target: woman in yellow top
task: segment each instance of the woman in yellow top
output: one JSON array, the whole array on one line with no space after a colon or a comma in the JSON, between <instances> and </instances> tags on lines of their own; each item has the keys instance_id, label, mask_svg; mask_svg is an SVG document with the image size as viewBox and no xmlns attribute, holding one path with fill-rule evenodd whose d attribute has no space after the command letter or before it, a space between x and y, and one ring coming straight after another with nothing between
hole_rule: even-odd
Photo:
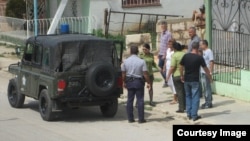
<instances>
[{"instance_id":1,"label":"woman in yellow top","mask_svg":"<svg viewBox=\"0 0 250 141\"><path fill-rule=\"evenodd\" d=\"M150 86L151 86L148 92L149 93L149 97L150 101L149 105L154 106L155 106L155 103L153 101L153 85L152 87L154 78L153 72L154 74L153 70L153 66L155 68L157 68L157 66L154 60L154 56L150 51L150 45L146 43L146 44L143 45L143 52L144 53L140 54L140 58L144 59L146 63L150 79Z\"/></svg>"}]
</instances>

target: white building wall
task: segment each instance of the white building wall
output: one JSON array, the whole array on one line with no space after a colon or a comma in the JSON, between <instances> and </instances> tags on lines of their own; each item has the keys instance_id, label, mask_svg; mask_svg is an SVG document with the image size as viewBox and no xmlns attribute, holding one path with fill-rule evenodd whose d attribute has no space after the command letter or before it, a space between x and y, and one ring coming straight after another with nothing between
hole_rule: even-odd
<instances>
[{"instance_id":1,"label":"white building wall","mask_svg":"<svg viewBox=\"0 0 250 141\"><path fill-rule=\"evenodd\" d=\"M65 8L63 15L63 17L72 17L85 15L82 12L82 6L83 0L76 0L76 4L74 6L71 0L68 0L68 3ZM55 14L60 3L60 1L54 0L50 0L49 2L48 0L50 7L50 17L54 17ZM74 8L75 12L76 15L73 14L73 10Z\"/></svg>"},{"instance_id":2,"label":"white building wall","mask_svg":"<svg viewBox=\"0 0 250 141\"><path fill-rule=\"evenodd\" d=\"M181 15L185 17L183 18L191 18L194 10L199 10L199 7L203 4L203 0L161 0L161 6L144 7L126 8L122 8L121 1L122 0L91 0L90 3L90 15L96 17L97 21L98 28L103 28L104 14L104 9L107 8L112 10L113 11L131 12L140 13L162 14L167 15ZM117 14L117 16L116 17L112 17L112 19L117 18L117 21L121 21L122 16ZM138 17L137 17L133 19L129 18L131 20L139 21Z\"/></svg>"}]
</instances>

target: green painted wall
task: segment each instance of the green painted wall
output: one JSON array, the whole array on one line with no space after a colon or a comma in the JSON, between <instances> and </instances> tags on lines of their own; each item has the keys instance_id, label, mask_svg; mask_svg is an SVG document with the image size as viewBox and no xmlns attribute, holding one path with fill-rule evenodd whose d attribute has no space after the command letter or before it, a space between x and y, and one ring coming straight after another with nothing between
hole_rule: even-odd
<instances>
[{"instance_id":1,"label":"green painted wall","mask_svg":"<svg viewBox=\"0 0 250 141\"><path fill-rule=\"evenodd\" d=\"M229 97L236 99L242 100L243 101L250 102L250 85L249 87L250 81L250 71L242 70L241 71L241 79L240 86L225 83L217 82L219 81L214 81L212 85L213 89L213 93L224 96ZM206 9L206 32L205 37L208 41L210 46L211 44L212 45L212 5L212 1L210 0L204 0L204 2ZM211 46L209 47L213 48Z\"/></svg>"},{"instance_id":2,"label":"green painted wall","mask_svg":"<svg viewBox=\"0 0 250 141\"><path fill-rule=\"evenodd\" d=\"M207 39L210 46L212 43L212 9L211 11L212 7L212 1L210 0L204 0L205 7L206 21L205 37L206 41Z\"/></svg>"},{"instance_id":3,"label":"green painted wall","mask_svg":"<svg viewBox=\"0 0 250 141\"><path fill-rule=\"evenodd\" d=\"M90 0L81 0L83 1L82 4L82 15L85 16L89 16L90 2Z\"/></svg>"},{"instance_id":4,"label":"green painted wall","mask_svg":"<svg viewBox=\"0 0 250 141\"><path fill-rule=\"evenodd\" d=\"M85 17L89 17L90 5L90 0L82 0L82 16ZM85 29L87 30L83 32L87 33L91 33L93 31L90 31L89 26L91 23L90 22L88 23L82 26L84 26L84 30Z\"/></svg>"},{"instance_id":5,"label":"green painted wall","mask_svg":"<svg viewBox=\"0 0 250 141\"><path fill-rule=\"evenodd\" d=\"M213 83L213 92L216 94L225 96L230 97L244 101L250 102L250 85L249 87L250 81L250 71L242 70L241 71L241 84L240 86L229 84L219 82L215 81Z\"/></svg>"}]
</instances>

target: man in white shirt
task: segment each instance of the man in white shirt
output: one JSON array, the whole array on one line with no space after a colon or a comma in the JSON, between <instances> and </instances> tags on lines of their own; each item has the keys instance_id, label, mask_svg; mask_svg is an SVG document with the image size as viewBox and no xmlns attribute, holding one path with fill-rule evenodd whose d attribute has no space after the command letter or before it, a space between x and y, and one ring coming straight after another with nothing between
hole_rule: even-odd
<instances>
[{"instance_id":1,"label":"man in white shirt","mask_svg":"<svg viewBox=\"0 0 250 141\"><path fill-rule=\"evenodd\" d=\"M204 109L208 108L212 108L212 93L211 84L208 77L205 73L203 69L201 67L201 78L200 76L202 86L204 93L205 99L205 103L201 105L201 108ZM207 67L209 70L211 75L212 75L214 63L214 59L212 50L208 48L208 44L207 40L201 40L200 43L200 49L202 49L203 53L203 57L207 66Z\"/></svg>"}]
</instances>

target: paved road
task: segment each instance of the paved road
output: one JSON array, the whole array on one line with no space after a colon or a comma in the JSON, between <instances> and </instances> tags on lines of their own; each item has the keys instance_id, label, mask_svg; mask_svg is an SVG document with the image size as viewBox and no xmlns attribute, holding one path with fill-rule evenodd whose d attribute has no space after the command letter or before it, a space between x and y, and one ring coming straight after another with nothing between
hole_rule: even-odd
<instances>
[{"instance_id":1,"label":"paved road","mask_svg":"<svg viewBox=\"0 0 250 141\"><path fill-rule=\"evenodd\" d=\"M148 122L144 124L132 123L127 123L124 100L126 98L120 99L119 110L115 118L103 118L98 107L88 107L75 110L70 110L63 113L57 121L51 122L43 121L38 111L38 102L30 98L26 97L24 107L20 109L11 108L7 99L7 87L9 78L14 77L6 71L8 64L18 61L14 59L0 58L2 63L3 68L0 72L0 136L3 141L42 141L82 141L82 140L89 141L108 141L112 140L117 141L135 141L139 140L146 141L161 141L172 140L172 124L187 124L187 121L181 118L175 118L174 116L157 111L151 110L146 110L146 117Z\"/></svg>"}]
</instances>

